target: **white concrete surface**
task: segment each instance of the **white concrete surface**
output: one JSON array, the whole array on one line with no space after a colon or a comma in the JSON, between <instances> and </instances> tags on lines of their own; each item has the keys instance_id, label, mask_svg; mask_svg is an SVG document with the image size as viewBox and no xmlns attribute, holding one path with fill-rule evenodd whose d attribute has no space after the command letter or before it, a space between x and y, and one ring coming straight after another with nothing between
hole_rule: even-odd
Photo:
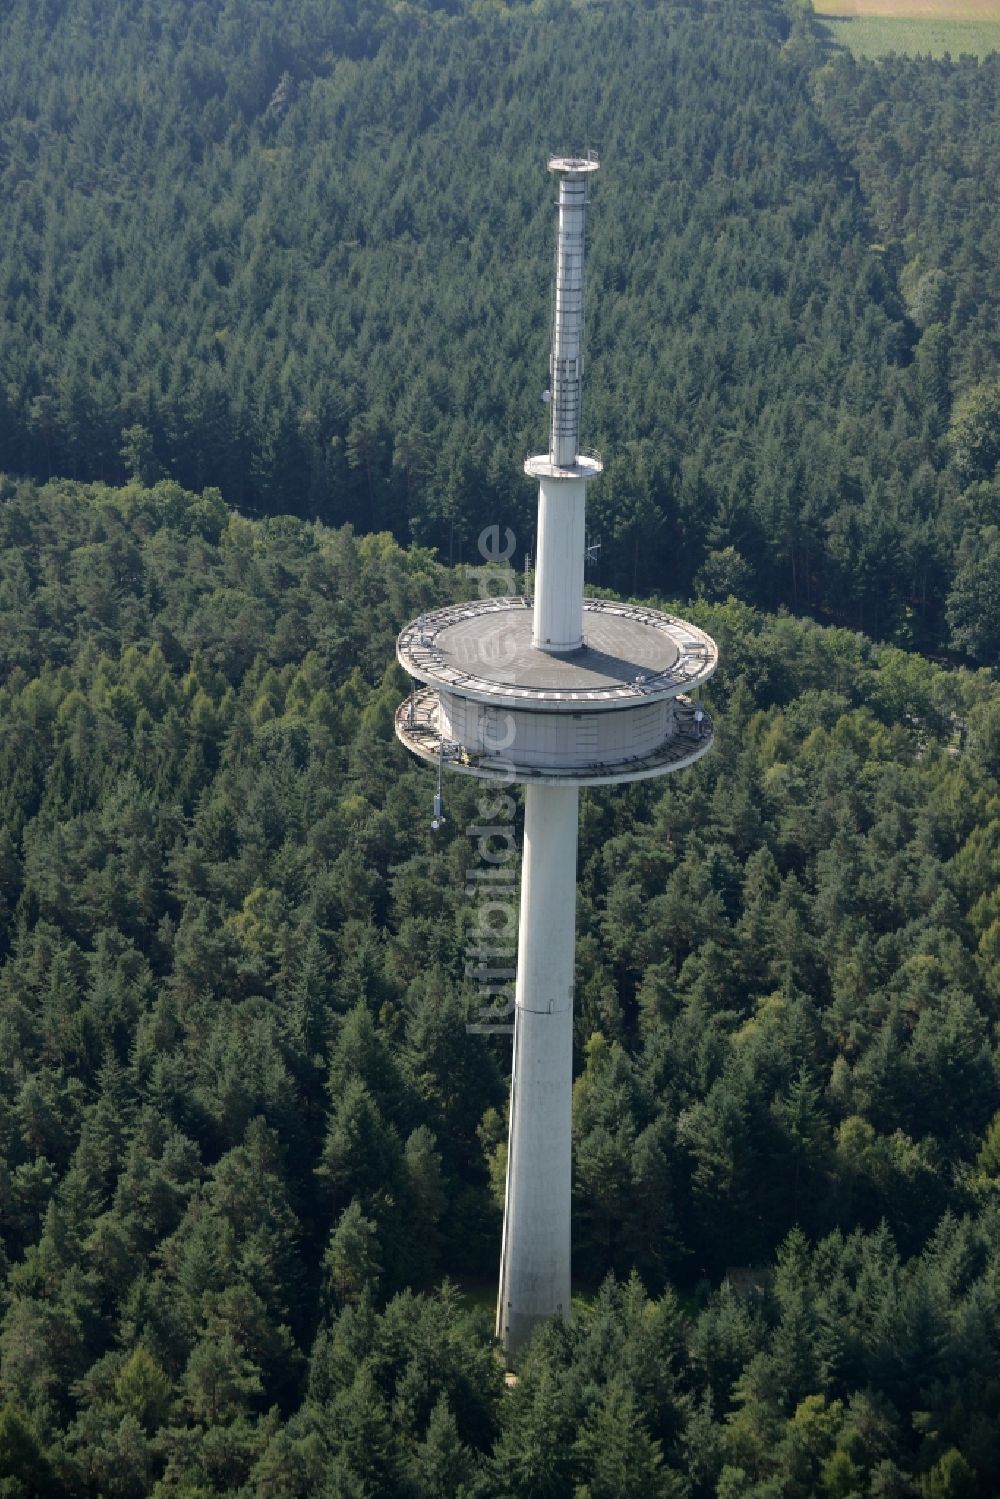
<instances>
[{"instance_id":1,"label":"white concrete surface","mask_svg":"<svg viewBox=\"0 0 1000 1499\"><path fill-rule=\"evenodd\" d=\"M538 1323L553 1315L570 1315L570 1262L573 979L575 944L576 868L579 794L577 788L529 786L525 794L525 821L506 1202L497 1332L503 1340L509 1364L516 1365L519 1351Z\"/></svg>"},{"instance_id":2,"label":"white concrete surface","mask_svg":"<svg viewBox=\"0 0 1000 1499\"><path fill-rule=\"evenodd\" d=\"M543 651L560 653L578 651L583 643L583 599L586 528L586 483L582 479L548 479L540 481L537 524L536 561L532 646Z\"/></svg>"}]
</instances>

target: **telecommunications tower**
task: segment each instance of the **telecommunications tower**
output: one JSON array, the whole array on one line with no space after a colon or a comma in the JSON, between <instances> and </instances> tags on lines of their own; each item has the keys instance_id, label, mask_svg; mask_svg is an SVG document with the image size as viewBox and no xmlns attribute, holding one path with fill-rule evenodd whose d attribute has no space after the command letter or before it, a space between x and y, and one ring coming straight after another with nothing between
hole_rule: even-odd
<instances>
[{"instance_id":1,"label":"telecommunications tower","mask_svg":"<svg viewBox=\"0 0 1000 1499\"><path fill-rule=\"evenodd\" d=\"M539 1321L570 1311L571 1125L573 993L579 787L613 785L662 775L692 764L712 745L712 721L686 694L708 680L717 665L716 644L699 628L659 611L584 596L586 485L602 473L600 459L580 447L584 236L588 183L599 162L592 155L549 159L559 185L555 294L550 368L548 453L527 459L524 473L539 481L534 597L491 597L430 612L401 631L397 658L418 686L397 712L396 734L408 748L437 767L487 780L526 785L506 1196L497 1323L510 1365Z\"/></svg>"}]
</instances>

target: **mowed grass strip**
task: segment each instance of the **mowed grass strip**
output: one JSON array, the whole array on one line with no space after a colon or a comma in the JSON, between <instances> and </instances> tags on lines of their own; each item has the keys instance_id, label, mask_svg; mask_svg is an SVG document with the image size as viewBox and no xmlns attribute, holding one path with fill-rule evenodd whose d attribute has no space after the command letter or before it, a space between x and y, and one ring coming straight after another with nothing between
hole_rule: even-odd
<instances>
[{"instance_id":1,"label":"mowed grass strip","mask_svg":"<svg viewBox=\"0 0 1000 1499\"><path fill-rule=\"evenodd\" d=\"M819 18L834 40L859 58L877 58L892 53L940 58L947 54L954 58L966 54L981 58L992 52L1000 52L1000 16L995 20L958 20L936 21L931 19L875 16L834 17L823 14Z\"/></svg>"},{"instance_id":2,"label":"mowed grass strip","mask_svg":"<svg viewBox=\"0 0 1000 1499\"><path fill-rule=\"evenodd\" d=\"M844 18L856 17L865 19L884 18L946 22L1000 22L1000 0L814 0L813 8L816 14L823 17Z\"/></svg>"}]
</instances>

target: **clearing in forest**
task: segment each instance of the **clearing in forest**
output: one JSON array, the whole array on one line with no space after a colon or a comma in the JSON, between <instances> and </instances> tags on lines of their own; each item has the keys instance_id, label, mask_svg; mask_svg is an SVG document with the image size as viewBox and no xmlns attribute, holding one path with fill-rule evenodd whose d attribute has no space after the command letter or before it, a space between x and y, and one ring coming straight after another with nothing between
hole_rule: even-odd
<instances>
[{"instance_id":1,"label":"clearing in forest","mask_svg":"<svg viewBox=\"0 0 1000 1499\"><path fill-rule=\"evenodd\" d=\"M877 57L892 52L940 57L949 52L954 58L966 53L981 57L992 51L1000 51L1000 0L814 0L814 9L835 39L859 57Z\"/></svg>"}]
</instances>

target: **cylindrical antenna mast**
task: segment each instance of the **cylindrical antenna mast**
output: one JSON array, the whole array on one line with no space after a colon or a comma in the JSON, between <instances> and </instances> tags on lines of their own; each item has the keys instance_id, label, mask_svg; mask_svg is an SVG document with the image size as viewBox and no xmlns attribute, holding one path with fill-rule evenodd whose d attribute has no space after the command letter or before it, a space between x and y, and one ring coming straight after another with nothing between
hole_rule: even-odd
<instances>
[{"instance_id":1,"label":"cylindrical antenna mast","mask_svg":"<svg viewBox=\"0 0 1000 1499\"><path fill-rule=\"evenodd\" d=\"M556 258L556 278L550 374L551 388L550 459L557 468L572 468L575 464L579 449L581 400L585 222L589 173L598 169L597 159L589 155L584 157L554 157L549 160L547 169L559 175L559 213Z\"/></svg>"},{"instance_id":2,"label":"cylindrical antenna mast","mask_svg":"<svg viewBox=\"0 0 1000 1499\"><path fill-rule=\"evenodd\" d=\"M585 485L602 471L596 456L580 454L584 257L584 243L588 177L600 166L594 155L582 156L549 158L548 169L559 176L559 205L554 306L550 363L550 438L548 454L527 459L524 471L540 480L532 645L549 653L572 653L582 648L585 534Z\"/></svg>"}]
</instances>

